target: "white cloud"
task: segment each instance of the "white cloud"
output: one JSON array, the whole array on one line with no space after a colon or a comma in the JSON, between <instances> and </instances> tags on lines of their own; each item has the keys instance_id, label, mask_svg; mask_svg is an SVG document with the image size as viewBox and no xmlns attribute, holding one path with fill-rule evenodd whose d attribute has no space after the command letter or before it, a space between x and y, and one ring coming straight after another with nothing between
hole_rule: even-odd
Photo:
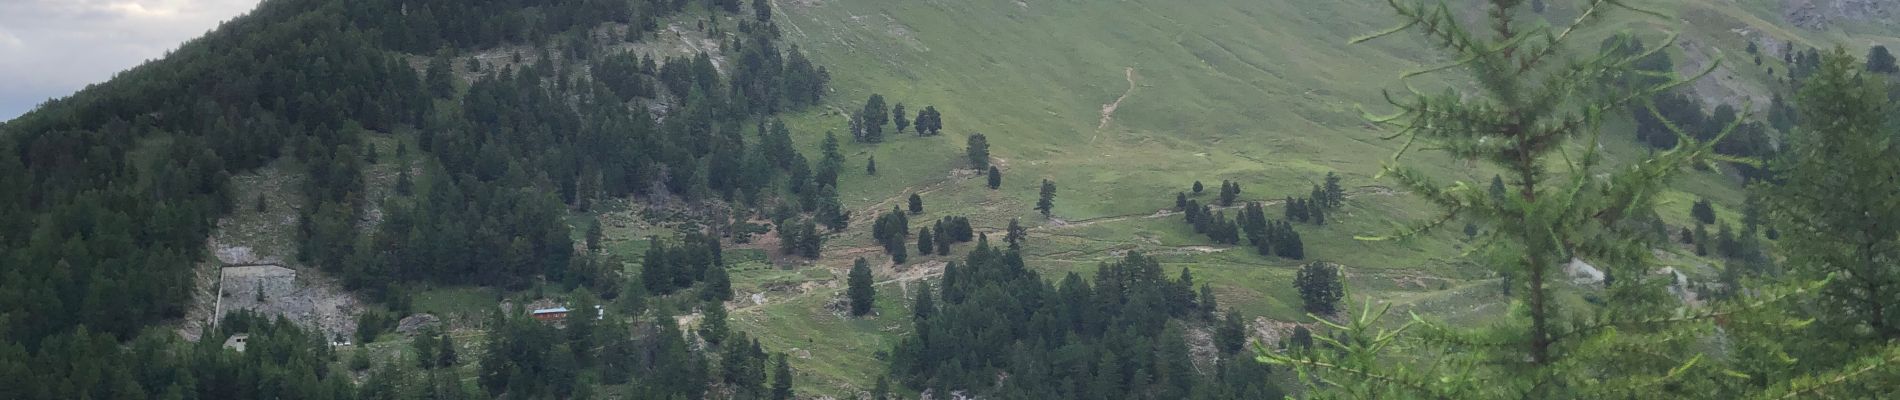
<instances>
[{"instance_id":1,"label":"white cloud","mask_svg":"<svg viewBox=\"0 0 1900 400\"><path fill-rule=\"evenodd\" d=\"M201 35L223 21L254 8L259 0L0 0L0 120L10 119L47 98L67 95L87 85L107 80L114 74L148 60L160 57L184 41Z\"/></svg>"}]
</instances>

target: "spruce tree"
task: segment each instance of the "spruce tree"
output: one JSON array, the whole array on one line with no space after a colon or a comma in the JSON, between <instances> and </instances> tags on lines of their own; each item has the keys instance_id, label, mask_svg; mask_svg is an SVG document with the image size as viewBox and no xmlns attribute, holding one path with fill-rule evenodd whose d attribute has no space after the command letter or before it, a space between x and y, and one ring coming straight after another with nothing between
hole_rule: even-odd
<instances>
[{"instance_id":1,"label":"spruce tree","mask_svg":"<svg viewBox=\"0 0 1900 400\"><path fill-rule=\"evenodd\" d=\"M908 208L910 213L915 214L920 214L924 212L924 204L919 194L913 193L909 196L908 203Z\"/></svg>"},{"instance_id":2,"label":"spruce tree","mask_svg":"<svg viewBox=\"0 0 1900 400\"><path fill-rule=\"evenodd\" d=\"M1383 174L1443 209L1444 215L1378 240L1412 237L1462 217L1486 227L1488 241L1472 253L1514 284L1515 305L1508 322L1467 330L1423 319L1392 330L1379 327L1387 308L1369 305L1334 326L1338 339L1332 351L1258 354L1271 362L1291 366L1310 379L1313 396L1365 398L1586 398L1687 396L1699 392L1696 383L1722 380L1713 368L1699 368L1689 342L1698 337L1681 331L1707 323L1709 314L1655 306L1662 286L1645 284L1655 255L1637 233L1621 227L1650 208L1665 179L1708 155L1710 143L1696 141L1610 168L1595 143L1602 116L1680 84L1676 78L1628 85L1603 85L1608 80L1631 75L1636 61L1674 46L1669 42L1635 54L1612 53L1607 49L1581 55L1571 33L1631 8L1613 1L1583 3L1573 20L1544 25L1537 16L1521 12L1522 0L1489 0L1481 23L1465 24L1466 14L1439 2L1389 2L1404 24L1360 41L1413 31L1445 52L1450 64L1409 75L1465 72L1473 84L1431 93L1388 93L1394 113L1374 117L1372 122L1393 128L1396 138L1443 150L1454 157L1487 163L1513 177L1507 189L1495 196L1466 184L1442 184L1422 171L1399 162L1387 162ZM1573 259L1587 260L1618 277L1596 304L1569 302L1560 267ZM1383 350L1395 346L1407 349L1401 357ZM1401 159L1413 146L1403 146L1394 159Z\"/></svg>"},{"instance_id":3,"label":"spruce tree","mask_svg":"<svg viewBox=\"0 0 1900 400\"><path fill-rule=\"evenodd\" d=\"M873 175L873 176L877 174L877 168L874 154L867 159L865 170L867 175Z\"/></svg>"},{"instance_id":4,"label":"spruce tree","mask_svg":"<svg viewBox=\"0 0 1900 400\"><path fill-rule=\"evenodd\" d=\"M861 257L855 260L852 268L849 272L847 294L849 299L852 316L860 316L868 314L872 310L875 297L874 279L868 261Z\"/></svg>"},{"instance_id":5,"label":"spruce tree","mask_svg":"<svg viewBox=\"0 0 1900 400\"><path fill-rule=\"evenodd\" d=\"M728 318L728 313L722 301L705 302L702 306L702 312L699 333L700 338L711 344L719 344L731 333Z\"/></svg>"},{"instance_id":6,"label":"spruce tree","mask_svg":"<svg viewBox=\"0 0 1900 400\"><path fill-rule=\"evenodd\" d=\"M936 252L935 246L937 242L929 227L924 227L919 229L917 240L917 249L920 256L927 256Z\"/></svg>"},{"instance_id":7,"label":"spruce tree","mask_svg":"<svg viewBox=\"0 0 1900 400\"><path fill-rule=\"evenodd\" d=\"M1335 172L1328 172L1324 179L1324 190L1327 208L1337 208L1342 206L1346 196L1343 188L1340 183L1341 179Z\"/></svg>"},{"instance_id":8,"label":"spruce tree","mask_svg":"<svg viewBox=\"0 0 1900 400\"><path fill-rule=\"evenodd\" d=\"M1175 203L1175 208L1178 210L1185 210L1188 204L1188 200L1184 192L1178 192L1177 197Z\"/></svg>"},{"instance_id":9,"label":"spruce tree","mask_svg":"<svg viewBox=\"0 0 1900 400\"><path fill-rule=\"evenodd\" d=\"M938 255L942 256L946 256L950 253L951 247L954 242L951 231L941 228L935 231L936 242L935 247Z\"/></svg>"},{"instance_id":10,"label":"spruce tree","mask_svg":"<svg viewBox=\"0 0 1900 400\"><path fill-rule=\"evenodd\" d=\"M1900 71L1900 65L1896 65L1896 58L1885 45L1875 45L1869 51L1866 62L1866 67L1868 71L1885 74L1893 74Z\"/></svg>"},{"instance_id":11,"label":"spruce tree","mask_svg":"<svg viewBox=\"0 0 1900 400\"><path fill-rule=\"evenodd\" d=\"M900 102L893 106L891 113L897 133L902 133L910 126L911 122L906 112L904 105ZM919 136L924 133L919 132Z\"/></svg>"},{"instance_id":12,"label":"spruce tree","mask_svg":"<svg viewBox=\"0 0 1900 400\"><path fill-rule=\"evenodd\" d=\"M913 316L913 321L923 321L933 318L937 310L933 295L933 289L928 281L920 282L918 291L911 308Z\"/></svg>"},{"instance_id":13,"label":"spruce tree","mask_svg":"<svg viewBox=\"0 0 1900 400\"><path fill-rule=\"evenodd\" d=\"M1716 216L1711 202L1706 199L1700 199L1692 204L1691 213L1692 217L1701 224L1714 224Z\"/></svg>"},{"instance_id":14,"label":"spruce tree","mask_svg":"<svg viewBox=\"0 0 1900 400\"><path fill-rule=\"evenodd\" d=\"M859 115L859 120L861 121L862 141L872 143L877 143L883 141L883 128L889 121L889 116L883 96L874 93L865 103Z\"/></svg>"},{"instance_id":15,"label":"spruce tree","mask_svg":"<svg viewBox=\"0 0 1900 400\"><path fill-rule=\"evenodd\" d=\"M1019 247L1022 242L1026 239L1026 229L1022 226L1018 218L1012 218L1009 223L1006 230L1005 242L1012 247Z\"/></svg>"},{"instance_id":16,"label":"spruce tree","mask_svg":"<svg viewBox=\"0 0 1900 400\"><path fill-rule=\"evenodd\" d=\"M994 166L990 166L987 175L987 185L990 189L994 190L999 188L1002 182L1002 176L999 169Z\"/></svg>"},{"instance_id":17,"label":"spruce tree","mask_svg":"<svg viewBox=\"0 0 1900 400\"><path fill-rule=\"evenodd\" d=\"M774 370L772 384L772 400L790 400L794 399L793 383L793 370L790 368L787 355L779 353Z\"/></svg>"},{"instance_id":18,"label":"spruce tree","mask_svg":"<svg viewBox=\"0 0 1900 400\"><path fill-rule=\"evenodd\" d=\"M1045 218L1050 217L1054 206L1053 202L1056 195L1056 187L1054 183L1044 178L1042 183L1039 195L1039 199L1035 207Z\"/></svg>"},{"instance_id":19,"label":"spruce tree","mask_svg":"<svg viewBox=\"0 0 1900 400\"><path fill-rule=\"evenodd\" d=\"M1340 271L1334 264L1323 262L1315 262L1304 265L1297 273L1294 282L1304 304L1304 310L1310 313L1322 315L1330 315L1337 311L1339 302L1343 296L1343 286L1340 280Z\"/></svg>"},{"instance_id":20,"label":"spruce tree","mask_svg":"<svg viewBox=\"0 0 1900 400\"><path fill-rule=\"evenodd\" d=\"M980 171L987 169L994 170L989 163L989 147L986 136L981 133L974 133L966 140L966 157L970 164L972 169ZM996 174L992 171L992 175Z\"/></svg>"},{"instance_id":21,"label":"spruce tree","mask_svg":"<svg viewBox=\"0 0 1900 400\"><path fill-rule=\"evenodd\" d=\"M1204 186L1201 181L1196 180L1193 183L1191 188L1193 193L1197 195L1204 191Z\"/></svg>"}]
</instances>

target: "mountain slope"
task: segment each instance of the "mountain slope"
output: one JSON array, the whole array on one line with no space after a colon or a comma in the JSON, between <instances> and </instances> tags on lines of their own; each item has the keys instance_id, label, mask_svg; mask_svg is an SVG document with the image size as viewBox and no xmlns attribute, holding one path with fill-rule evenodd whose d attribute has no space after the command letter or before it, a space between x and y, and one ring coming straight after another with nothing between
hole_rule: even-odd
<instances>
[{"instance_id":1,"label":"mountain slope","mask_svg":"<svg viewBox=\"0 0 1900 400\"><path fill-rule=\"evenodd\" d=\"M1299 226L1312 257L1347 265L1351 291L1464 321L1481 322L1505 309L1489 275L1462 259L1463 235L1452 230L1403 244L1359 242L1352 237L1388 233L1394 225L1429 217L1433 208L1384 189L1374 174L1399 145L1362 120L1358 106L1382 113L1381 90L1404 90L1398 74L1446 63L1426 46L1405 36L1350 46L1349 40L1393 26L1384 2L1130 1L1108 2L1065 1L885 2L863 0L775 1L789 39L838 72L831 110L792 120L804 143L816 143L816 133L839 128L865 97L875 93L913 108L932 105L946 114L946 136L896 138L877 145L847 144L852 160L878 159L878 175L846 174L842 198L858 212L879 212L917 192L930 204L924 218L966 214L988 230L1000 230L1013 217L1032 227L1025 256L1039 269L1088 271L1128 250L1159 255L1169 270L1184 267L1210 283L1235 312L1282 321L1303 320L1290 281L1298 261L1252 255L1248 247L1215 245L1170 213L1175 195L1197 180L1206 183L1211 193L1190 197L1209 203L1215 182L1232 179L1246 187L1241 199L1268 200L1303 196L1327 172L1338 171L1358 195L1324 227ZM1691 74L1721 58L1723 65L1688 91L1710 110L1721 104L1753 109L1761 120L1791 66L1781 60L1784 43L1796 50L1841 44L1856 52L1900 38L1893 27L1847 21L1825 30L1809 30L1788 22L1778 1L1661 1L1638 3L1670 17L1656 18L1624 13L1602 28L1581 33L1591 45L1624 30L1655 44L1669 31L1681 35L1669 53L1680 73ZM839 386L865 387L878 373L858 343L894 341L893 326L829 320L819 292L735 314L745 326L791 335L777 344L813 347L818 371L834 374ZM1658 216L1672 228L1693 225L1686 210L1699 198L1715 199L1722 221L1737 221L1743 200L1732 172L1693 172L1667 193ZM983 133L1004 176L1003 189L992 191L971 174L960 150L971 133ZM1406 160L1438 176L1483 185L1492 174L1426 151ZM1643 154L1626 119L1605 126L1611 156ZM1046 220L1030 209L1042 178L1059 185L1054 218ZM1719 262L1696 257L1684 247L1671 257L1705 280ZM833 242L848 250L875 245L869 237L849 232ZM1442 74L1417 77L1408 83L1427 91L1449 83ZM1546 16L1559 20L1575 13L1562 2L1551 2ZM893 267L887 275L906 280L932 271ZM848 256L826 261L841 276ZM1753 41L1763 56L1759 65L1745 49Z\"/></svg>"}]
</instances>

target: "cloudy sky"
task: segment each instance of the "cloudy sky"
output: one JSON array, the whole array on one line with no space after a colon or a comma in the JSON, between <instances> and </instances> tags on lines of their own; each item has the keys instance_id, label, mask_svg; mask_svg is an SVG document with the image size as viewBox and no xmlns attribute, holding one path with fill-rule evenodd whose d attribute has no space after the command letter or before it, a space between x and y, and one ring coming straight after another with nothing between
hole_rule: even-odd
<instances>
[{"instance_id":1,"label":"cloudy sky","mask_svg":"<svg viewBox=\"0 0 1900 400\"><path fill-rule=\"evenodd\" d=\"M50 98L68 95L88 84L102 82L116 73L162 55L186 40L201 35L218 24L252 9L260 0L0 0L0 121L11 119Z\"/></svg>"}]
</instances>

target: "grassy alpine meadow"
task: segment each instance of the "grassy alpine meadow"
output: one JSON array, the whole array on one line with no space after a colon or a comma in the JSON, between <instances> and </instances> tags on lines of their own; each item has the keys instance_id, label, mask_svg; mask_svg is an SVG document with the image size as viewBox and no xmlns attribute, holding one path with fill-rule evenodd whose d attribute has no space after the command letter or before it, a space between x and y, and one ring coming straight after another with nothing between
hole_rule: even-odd
<instances>
[{"instance_id":1,"label":"grassy alpine meadow","mask_svg":"<svg viewBox=\"0 0 1900 400\"><path fill-rule=\"evenodd\" d=\"M830 275L841 281L855 256L878 264L880 318L862 321L841 320L823 304L843 292L840 284L767 301L733 313L736 324L769 344L815 351L793 362L810 376L799 388L834 396L869 387L887 363L870 357L911 328L889 316L909 305L888 303L892 275L915 276L920 272L896 272L870 235L869 223L916 192L924 199L925 213L910 216L913 231L945 216L967 216L998 245L1007 222L1016 217L1031 231L1023 256L1049 280L1073 272L1089 276L1101 264L1135 251L1160 258L1170 278L1185 267L1199 283L1211 283L1225 311L1280 321L1306 322L1292 279L1299 266L1316 259L1345 265L1349 298L1385 302L1459 323L1479 323L1505 312L1509 299L1488 269L1466 260L1467 241L1458 220L1429 235L1402 241L1360 241L1436 215L1437 208L1388 187L1376 174L1404 144L1363 117L1388 111L1381 91L1403 96L1408 86L1428 93L1452 84L1439 74L1401 81L1399 75L1449 62L1423 43L1404 37L1348 46L1353 38L1392 26L1384 2L1130 1L924 1L827 0L774 2L776 19L787 38L833 72L828 105L787 119L799 145L814 155L827 131L839 137L845 156L839 198L854 212L852 228L828 238L825 256L813 265L830 273L735 272L735 288L810 286ZM1725 64L1710 76L1728 97L1767 98L1760 81L1785 68L1778 59L1749 63L1736 32L1752 29L1818 43L1856 33L1794 34L1776 26L1773 6L1693 1L1649 4L1680 21L1635 18L1580 33L1592 45L1618 32L1637 31L1651 46L1661 41L1656 28L1683 35L1671 53L1680 73L1692 74L1717 57ZM1203 204L1212 203L1223 179L1242 185L1241 201L1263 201L1270 219L1282 219L1281 199L1304 197L1329 171L1341 175L1350 199L1322 225L1295 224L1307 248L1305 261L1258 255L1250 245L1218 245L1192 230L1172 203L1178 191ZM1731 172L1718 170L1687 173L1658 202L1658 214L1673 228L1693 224L1688 205L1703 197L1716 202L1720 219L1737 226L1743 195ZM913 113L931 105L943 113L943 134L923 137L887 126L883 143L854 143L846 124L872 93ZM1494 171L1428 151L1413 151L1405 160L1444 180L1487 185ZM1649 151L1633 140L1627 116L1606 118L1600 144L1611 164ZM964 155L966 139L983 133L1004 182L992 191ZM1053 216L1046 219L1032 209L1044 178L1058 185ZM959 244L949 257L912 255L910 265L939 265L968 251L971 244ZM1566 18L1570 10L1554 1L1547 17ZM1708 259L1678 257L1685 265L1708 265ZM878 172L867 175L864 164L874 156ZM1208 188L1198 195L1188 189L1197 179Z\"/></svg>"}]
</instances>

